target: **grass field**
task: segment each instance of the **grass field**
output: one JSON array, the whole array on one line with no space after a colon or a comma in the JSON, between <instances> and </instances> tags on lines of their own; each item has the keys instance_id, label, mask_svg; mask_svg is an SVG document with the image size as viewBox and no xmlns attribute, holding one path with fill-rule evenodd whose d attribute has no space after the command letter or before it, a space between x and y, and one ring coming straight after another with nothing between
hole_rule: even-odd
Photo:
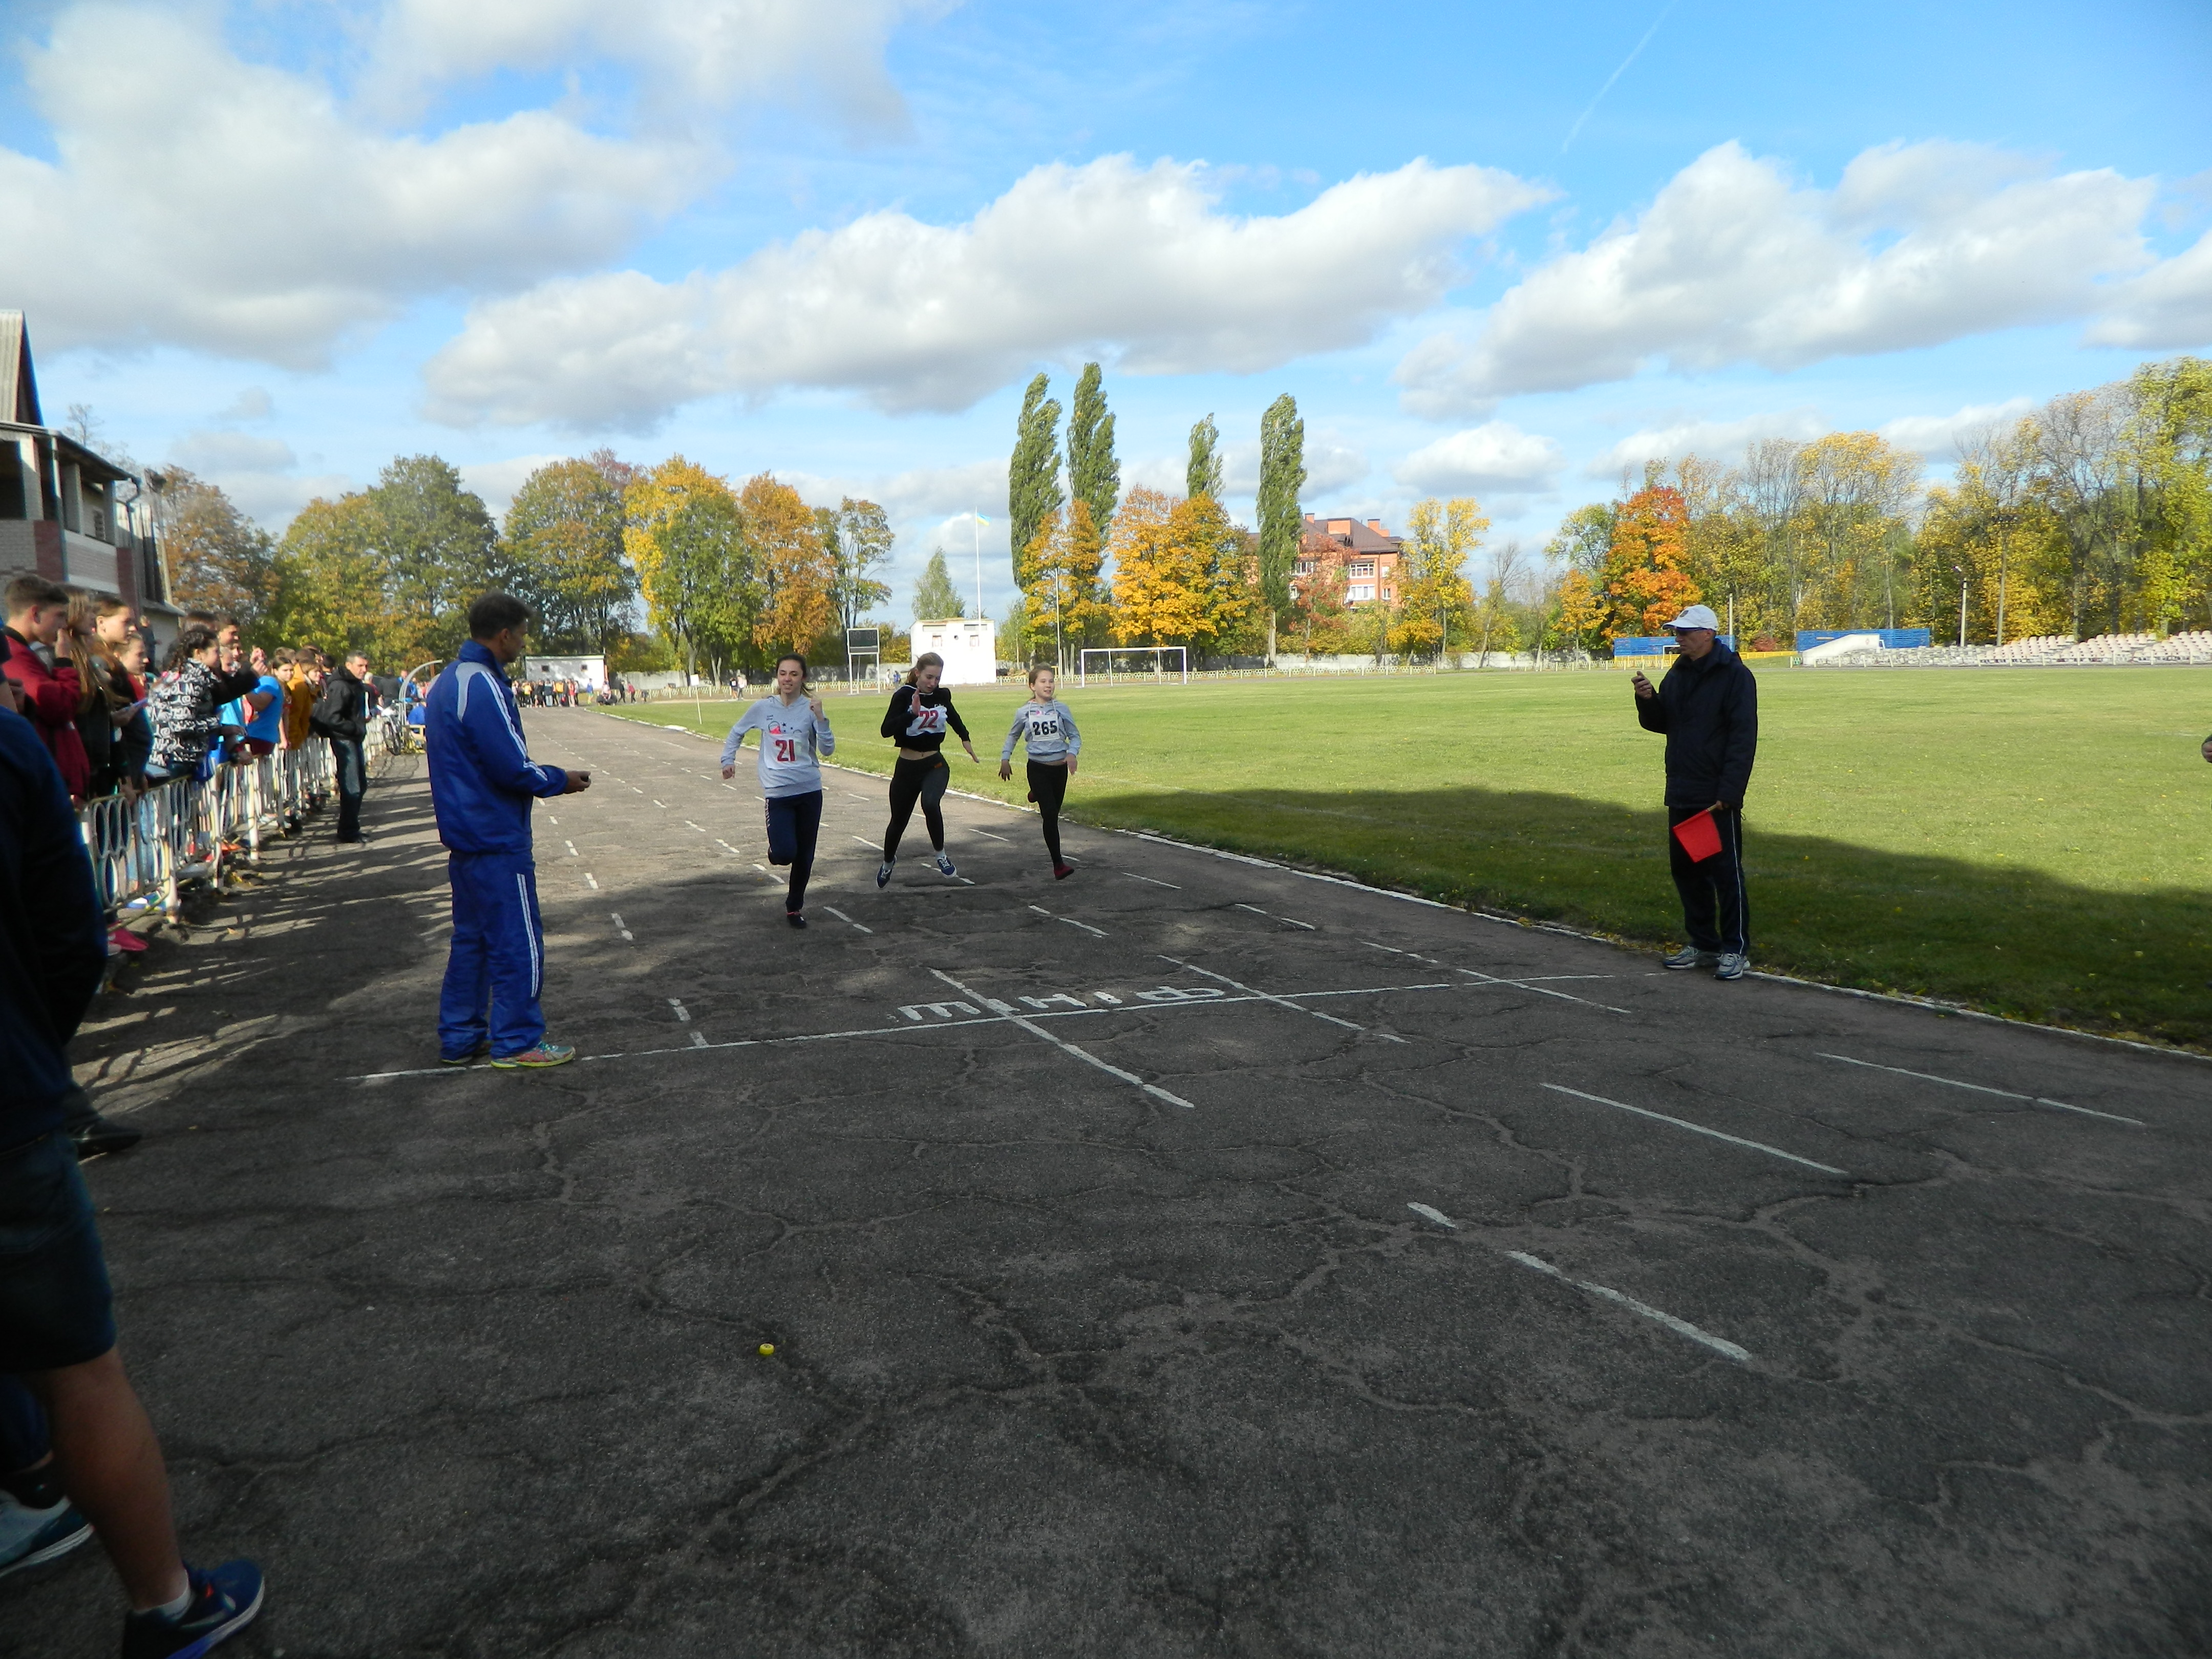
<instances>
[{"instance_id":1,"label":"grass field","mask_svg":"<svg viewBox=\"0 0 2212 1659\"><path fill-rule=\"evenodd\" d=\"M2212 1047L2212 772L2197 751L2212 721L2212 673L2188 667L1969 672L1776 670L1760 674L1762 737L1745 819L1755 965L1841 984L1942 997L2024 1018ZM1680 916L1667 866L1661 802L1662 739L1636 726L1627 684L1615 674L1493 674L1069 689L1085 745L1070 815L1343 872L1448 901L1556 921L1654 945L1679 939ZM1019 801L1024 787L997 781L996 757L1019 689L959 693L984 766L952 752L956 787ZM846 764L888 773L892 745L876 736L879 700L833 696L826 701ZM623 711L652 722L726 732L734 705L665 703Z\"/></svg>"}]
</instances>

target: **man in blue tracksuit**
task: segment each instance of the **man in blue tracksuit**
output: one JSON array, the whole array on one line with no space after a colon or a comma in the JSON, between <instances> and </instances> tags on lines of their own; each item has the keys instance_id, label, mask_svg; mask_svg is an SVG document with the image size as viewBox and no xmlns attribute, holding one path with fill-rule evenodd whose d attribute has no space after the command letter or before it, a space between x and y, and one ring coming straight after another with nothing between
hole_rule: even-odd
<instances>
[{"instance_id":1,"label":"man in blue tracksuit","mask_svg":"<svg viewBox=\"0 0 2212 1659\"><path fill-rule=\"evenodd\" d=\"M427 699L425 737L433 799L441 839L448 848L453 932L440 1012L440 1057L442 1063L464 1066L486 1055L497 1068L543 1067L573 1060L574 1048L546 1042L540 1009L544 950L535 884L530 817L532 799L580 792L590 787L589 775L534 763L528 754L505 666L525 655L529 611L520 600L496 592L477 599L467 615L471 639L434 684Z\"/></svg>"}]
</instances>

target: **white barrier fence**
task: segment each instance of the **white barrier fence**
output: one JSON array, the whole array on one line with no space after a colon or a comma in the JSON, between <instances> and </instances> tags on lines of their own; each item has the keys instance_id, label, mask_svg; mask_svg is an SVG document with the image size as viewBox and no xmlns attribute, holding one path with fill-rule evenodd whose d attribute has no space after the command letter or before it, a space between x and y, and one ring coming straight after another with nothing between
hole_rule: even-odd
<instances>
[{"instance_id":1,"label":"white barrier fence","mask_svg":"<svg viewBox=\"0 0 2212 1659\"><path fill-rule=\"evenodd\" d=\"M258 864L264 839L280 836L337 793L333 755L327 741L311 738L305 746L220 766L205 780L177 778L130 796L118 794L88 803L78 809L79 825L91 860L98 897L111 918L136 905L158 903L166 915L175 915L180 884L198 878L219 884L228 864L242 858L249 866ZM388 748L381 722L372 721L363 745L373 769Z\"/></svg>"}]
</instances>

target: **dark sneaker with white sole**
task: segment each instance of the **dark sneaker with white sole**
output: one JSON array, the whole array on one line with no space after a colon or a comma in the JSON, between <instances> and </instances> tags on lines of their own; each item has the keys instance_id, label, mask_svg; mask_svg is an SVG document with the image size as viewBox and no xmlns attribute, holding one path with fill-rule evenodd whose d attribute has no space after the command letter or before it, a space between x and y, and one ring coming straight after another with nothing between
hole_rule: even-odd
<instances>
[{"instance_id":1,"label":"dark sneaker with white sole","mask_svg":"<svg viewBox=\"0 0 2212 1659\"><path fill-rule=\"evenodd\" d=\"M263 1575L253 1563L240 1559L206 1571L187 1568L191 1598L184 1613L173 1620L156 1613L137 1613L126 1616L121 1651L123 1659L197 1659L250 1623L261 1608L264 1592Z\"/></svg>"},{"instance_id":2,"label":"dark sneaker with white sole","mask_svg":"<svg viewBox=\"0 0 2212 1659\"><path fill-rule=\"evenodd\" d=\"M1704 951L1690 945L1663 958L1662 966L1668 969L1713 969L1717 966L1722 959L1719 953Z\"/></svg>"},{"instance_id":3,"label":"dark sneaker with white sole","mask_svg":"<svg viewBox=\"0 0 2212 1659\"><path fill-rule=\"evenodd\" d=\"M85 1543L92 1535L91 1527L65 1498L46 1509L33 1509L7 1493L0 1492L0 1578L57 1559Z\"/></svg>"},{"instance_id":4,"label":"dark sneaker with white sole","mask_svg":"<svg viewBox=\"0 0 2212 1659\"><path fill-rule=\"evenodd\" d=\"M935 861L937 868L947 878L956 877L957 873L955 865L947 854L939 852L936 856Z\"/></svg>"},{"instance_id":5,"label":"dark sneaker with white sole","mask_svg":"<svg viewBox=\"0 0 2212 1659\"><path fill-rule=\"evenodd\" d=\"M490 1043L486 1039L467 1053L458 1054L440 1054L439 1064L450 1066L466 1066L489 1057Z\"/></svg>"},{"instance_id":6,"label":"dark sneaker with white sole","mask_svg":"<svg viewBox=\"0 0 2212 1659\"><path fill-rule=\"evenodd\" d=\"M1735 981L1741 978L1748 969L1748 958L1747 954L1734 952L1724 952L1719 957L1714 975L1715 979L1724 981Z\"/></svg>"},{"instance_id":7,"label":"dark sneaker with white sole","mask_svg":"<svg viewBox=\"0 0 2212 1659\"><path fill-rule=\"evenodd\" d=\"M894 864L890 861L884 861L880 866L876 876L876 884L880 889L885 887L891 878L894 869Z\"/></svg>"}]
</instances>

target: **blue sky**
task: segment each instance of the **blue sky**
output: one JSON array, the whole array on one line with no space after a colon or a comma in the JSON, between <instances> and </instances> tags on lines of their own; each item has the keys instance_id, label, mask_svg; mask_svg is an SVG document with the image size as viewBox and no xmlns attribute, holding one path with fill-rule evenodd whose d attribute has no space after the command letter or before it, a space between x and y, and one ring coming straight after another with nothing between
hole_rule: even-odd
<instances>
[{"instance_id":1,"label":"blue sky","mask_svg":"<svg viewBox=\"0 0 2212 1659\"><path fill-rule=\"evenodd\" d=\"M1127 481L1176 485L1191 422L1213 412L1248 491L1260 410L1287 390L1307 420L1310 509L1396 520L1422 494L1476 494L1505 538L1534 544L1645 454L1730 454L1751 436L1875 428L1944 463L1954 431L2212 340L2212 9L2174 0L1805 9L1743 4L1029 6L898 0L258 0L143 7L17 3L0 22L0 305L28 311L50 419L80 402L137 459L193 465L276 529L311 495L362 485L392 454L437 450L498 505L536 460L607 445L641 463L678 451L737 477L769 469L817 500L873 494L900 523L902 587L936 542L964 550L982 510L990 609L1006 599L1003 468L1022 384L1042 368L1063 397L1086 357L1103 359Z\"/></svg>"}]
</instances>

